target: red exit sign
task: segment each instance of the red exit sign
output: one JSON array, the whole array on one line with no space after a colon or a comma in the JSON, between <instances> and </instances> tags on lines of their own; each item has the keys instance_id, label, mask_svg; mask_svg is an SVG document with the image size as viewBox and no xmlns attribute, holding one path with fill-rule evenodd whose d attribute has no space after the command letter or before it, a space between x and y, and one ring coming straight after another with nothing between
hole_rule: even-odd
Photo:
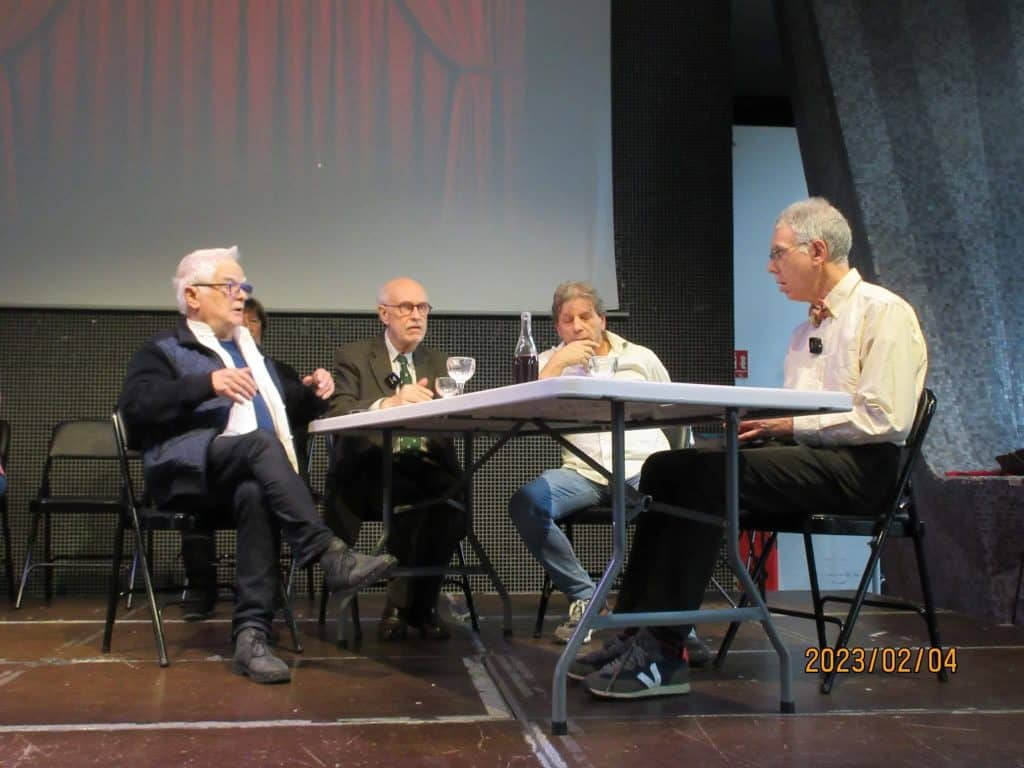
<instances>
[{"instance_id":1,"label":"red exit sign","mask_svg":"<svg viewBox=\"0 0 1024 768\"><path fill-rule=\"evenodd\" d=\"M735 378L748 378L749 374L749 354L747 350L734 350L735 370Z\"/></svg>"}]
</instances>

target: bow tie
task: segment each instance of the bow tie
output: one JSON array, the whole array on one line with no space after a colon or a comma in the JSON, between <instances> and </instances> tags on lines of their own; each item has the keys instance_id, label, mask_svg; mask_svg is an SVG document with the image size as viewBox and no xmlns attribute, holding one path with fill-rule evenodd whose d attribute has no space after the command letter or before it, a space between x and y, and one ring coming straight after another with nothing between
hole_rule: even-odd
<instances>
[{"instance_id":1,"label":"bow tie","mask_svg":"<svg viewBox=\"0 0 1024 768\"><path fill-rule=\"evenodd\" d=\"M815 327L819 327L824 318L833 317L827 305L822 301L817 301L810 304L808 314L809 320Z\"/></svg>"}]
</instances>

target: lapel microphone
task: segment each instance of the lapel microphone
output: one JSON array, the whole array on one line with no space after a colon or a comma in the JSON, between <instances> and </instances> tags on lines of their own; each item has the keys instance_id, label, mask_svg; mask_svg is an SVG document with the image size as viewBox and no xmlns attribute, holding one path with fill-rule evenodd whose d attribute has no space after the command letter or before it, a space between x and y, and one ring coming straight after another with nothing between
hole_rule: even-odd
<instances>
[{"instance_id":1,"label":"lapel microphone","mask_svg":"<svg viewBox=\"0 0 1024 768\"><path fill-rule=\"evenodd\" d=\"M817 355L822 354L823 350L823 346L822 339L818 337L809 337L809 350L810 354Z\"/></svg>"},{"instance_id":2,"label":"lapel microphone","mask_svg":"<svg viewBox=\"0 0 1024 768\"><path fill-rule=\"evenodd\" d=\"M392 372L385 378L385 384L391 388L394 389L398 387L400 383L400 379L398 375Z\"/></svg>"}]
</instances>

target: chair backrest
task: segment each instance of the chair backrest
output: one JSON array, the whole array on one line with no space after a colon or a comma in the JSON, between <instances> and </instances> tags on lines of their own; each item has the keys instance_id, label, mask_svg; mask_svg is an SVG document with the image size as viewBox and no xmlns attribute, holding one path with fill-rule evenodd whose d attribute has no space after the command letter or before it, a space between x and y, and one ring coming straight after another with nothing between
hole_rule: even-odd
<instances>
[{"instance_id":1,"label":"chair backrest","mask_svg":"<svg viewBox=\"0 0 1024 768\"><path fill-rule=\"evenodd\" d=\"M937 400L932 390L925 388L922 393L918 405L914 421L901 454L900 465L894 496L894 506L898 506L907 491L911 476L921 451L923 443L936 408Z\"/></svg>"},{"instance_id":2,"label":"chair backrest","mask_svg":"<svg viewBox=\"0 0 1024 768\"><path fill-rule=\"evenodd\" d=\"M0 462L6 470L10 445L11 431L9 423L4 420L0 420Z\"/></svg>"},{"instance_id":3,"label":"chair backrest","mask_svg":"<svg viewBox=\"0 0 1024 768\"><path fill-rule=\"evenodd\" d=\"M47 458L74 459L103 459L112 460L118 457L113 431L108 421L66 421L57 425L52 432Z\"/></svg>"}]
</instances>

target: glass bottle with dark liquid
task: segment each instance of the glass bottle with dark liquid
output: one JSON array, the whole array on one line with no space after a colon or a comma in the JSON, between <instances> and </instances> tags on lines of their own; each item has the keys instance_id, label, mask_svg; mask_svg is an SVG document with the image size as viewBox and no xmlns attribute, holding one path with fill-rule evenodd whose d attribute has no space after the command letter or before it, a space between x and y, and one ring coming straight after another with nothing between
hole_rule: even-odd
<instances>
[{"instance_id":1,"label":"glass bottle with dark liquid","mask_svg":"<svg viewBox=\"0 0 1024 768\"><path fill-rule=\"evenodd\" d=\"M536 347L532 337L531 322L531 312L522 312L521 317L521 329L514 356L513 379L515 384L537 380L539 371L538 366L538 357Z\"/></svg>"}]
</instances>

